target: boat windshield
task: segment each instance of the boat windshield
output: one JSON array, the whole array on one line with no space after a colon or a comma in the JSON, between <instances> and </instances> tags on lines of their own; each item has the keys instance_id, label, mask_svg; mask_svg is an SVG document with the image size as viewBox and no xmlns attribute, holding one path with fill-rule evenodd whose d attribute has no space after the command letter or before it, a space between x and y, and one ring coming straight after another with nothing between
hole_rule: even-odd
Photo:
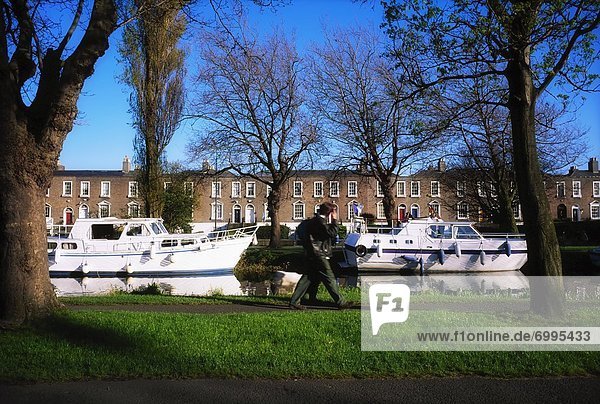
<instances>
[{"instance_id":1,"label":"boat windshield","mask_svg":"<svg viewBox=\"0 0 600 404\"><path fill-rule=\"evenodd\" d=\"M458 239L478 239L481 237L480 236L472 227L468 226L455 226L455 238Z\"/></svg>"},{"instance_id":2,"label":"boat windshield","mask_svg":"<svg viewBox=\"0 0 600 404\"><path fill-rule=\"evenodd\" d=\"M153 231L156 235L163 234L168 234L168 232L162 223L158 222L152 222L151 226Z\"/></svg>"},{"instance_id":3,"label":"boat windshield","mask_svg":"<svg viewBox=\"0 0 600 404\"><path fill-rule=\"evenodd\" d=\"M431 238L443 238L447 239L452 238L452 226L448 224L435 224L437 225L433 225L429 226L427 233Z\"/></svg>"}]
</instances>

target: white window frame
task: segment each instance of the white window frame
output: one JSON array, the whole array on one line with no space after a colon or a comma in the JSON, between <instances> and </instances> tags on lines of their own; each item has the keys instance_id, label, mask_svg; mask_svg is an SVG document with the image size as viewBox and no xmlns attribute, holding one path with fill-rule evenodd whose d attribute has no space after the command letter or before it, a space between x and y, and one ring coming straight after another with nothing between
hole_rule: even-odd
<instances>
[{"instance_id":1,"label":"white window frame","mask_svg":"<svg viewBox=\"0 0 600 404\"><path fill-rule=\"evenodd\" d=\"M411 183L410 188L411 186L410 192L411 192L410 196L413 197L419 197L421 196L421 192L420 181L411 181ZM415 191L414 187L416 184L416 192L413 191Z\"/></svg>"},{"instance_id":2,"label":"white window frame","mask_svg":"<svg viewBox=\"0 0 600 404\"><path fill-rule=\"evenodd\" d=\"M438 201L434 200L435 201L431 201L428 205L428 208L431 207L434 215L434 217L441 218L441 205Z\"/></svg>"},{"instance_id":3,"label":"white window frame","mask_svg":"<svg viewBox=\"0 0 600 404\"><path fill-rule=\"evenodd\" d=\"M265 197L269 197L269 195L270 195L272 191L272 187L270 185L266 185L266 190Z\"/></svg>"},{"instance_id":4,"label":"white window frame","mask_svg":"<svg viewBox=\"0 0 600 404\"><path fill-rule=\"evenodd\" d=\"M211 203L210 220L223 220L223 216L224 204L219 201L215 202L217 203L213 202Z\"/></svg>"},{"instance_id":5,"label":"white window frame","mask_svg":"<svg viewBox=\"0 0 600 404\"><path fill-rule=\"evenodd\" d=\"M109 181L101 181L100 188L100 197L105 198L110 198L111 192L111 182Z\"/></svg>"},{"instance_id":6,"label":"white window frame","mask_svg":"<svg viewBox=\"0 0 600 404\"><path fill-rule=\"evenodd\" d=\"M221 198L222 194L222 182L220 181L212 181L211 184L211 198Z\"/></svg>"},{"instance_id":7,"label":"white window frame","mask_svg":"<svg viewBox=\"0 0 600 404\"><path fill-rule=\"evenodd\" d=\"M397 181L396 186L396 196L399 197L406 197L406 181Z\"/></svg>"},{"instance_id":8,"label":"white window frame","mask_svg":"<svg viewBox=\"0 0 600 404\"><path fill-rule=\"evenodd\" d=\"M358 197L358 185L357 181L348 181L347 184L348 189L347 196L350 197Z\"/></svg>"},{"instance_id":9,"label":"white window frame","mask_svg":"<svg viewBox=\"0 0 600 404\"><path fill-rule=\"evenodd\" d=\"M303 202L299 201L292 204L292 219L295 220L301 220L305 219L305 211L305 205Z\"/></svg>"},{"instance_id":10,"label":"white window frame","mask_svg":"<svg viewBox=\"0 0 600 404\"><path fill-rule=\"evenodd\" d=\"M246 198L255 198L256 196L256 182L252 181L248 182L246 182L246 188L245 186L246 192Z\"/></svg>"},{"instance_id":11,"label":"white window frame","mask_svg":"<svg viewBox=\"0 0 600 404\"><path fill-rule=\"evenodd\" d=\"M111 207L111 206L110 202L106 201L100 201L102 202L98 203L98 217L101 218L106 217L110 217ZM106 216L105 216L102 214L104 206L105 208L106 206Z\"/></svg>"},{"instance_id":12,"label":"white window frame","mask_svg":"<svg viewBox=\"0 0 600 404\"><path fill-rule=\"evenodd\" d=\"M63 181L63 187L62 196L65 197L72 197L73 186L73 182L71 181Z\"/></svg>"},{"instance_id":13,"label":"white window frame","mask_svg":"<svg viewBox=\"0 0 600 404\"><path fill-rule=\"evenodd\" d=\"M193 197L194 193L194 182L189 181L185 181L184 184L184 191L185 195L189 197Z\"/></svg>"},{"instance_id":14,"label":"white window frame","mask_svg":"<svg viewBox=\"0 0 600 404\"><path fill-rule=\"evenodd\" d=\"M128 184L128 197L131 198L137 198L139 195L139 186L137 181L129 181Z\"/></svg>"},{"instance_id":15,"label":"white window frame","mask_svg":"<svg viewBox=\"0 0 600 404\"><path fill-rule=\"evenodd\" d=\"M294 181L293 184L293 197L298 198L302 197L303 191L303 182L301 181Z\"/></svg>"},{"instance_id":16,"label":"white window frame","mask_svg":"<svg viewBox=\"0 0 600 404\"><path fill-rule=\"evenodd\" d=\"M562 198L566 197L566 183L563 181L558 181L560 182L556 182L556 195L558 198ZM562 188L562 192L563 193L559 192Z\"/></svg>"},{"instance_id":17,"label":"white window frame","mask_svg":"<svg viewBox=\"0 0 600 404\"><path fill-rule=\"evenodd\" d=\"M596 201L594 201L590 203L590 219L593 220L600 220L600 202Z\"/></svg>"},{"instance_id":18,"label":"white window frame","mask_svg":"<svg viewBox=\"0 0 600 404\"><path fill-rule=\"evenodd\" d=\"M241 198L242 194L242 190L241 183L240 181L233 181L231 185L231 197L234 198Z\"/></svg>"},{"instance_id":19,"label":"white window frame","mask_svg":"<svg viewBox=\"0 0 600 404\"><path fill-rule=\"evenodd\" d=\"M592 193L593 197L600 197L600 181L594 181L592 185Z\"/></svg>"},{"instance_id":20,"label":"white window frame","mask_svg":"<svg viewBox=\"0 0 600 404\"><path fill-rule=\"evenodd\" d=\"M127 213L129 217L134 218L140 217L141 207L139 203L135 202L129 202L127 205ZM131 213L137 213L135 215ZM135 208L135 212L134 211Z\"/></svg>"},{"instance_id":21,"label":"white window frame","mask_svg":"<svg viewBox=\"0 0 600 404\"><path fill-rule=\"evenodd\" d=\"M582 197L581 186L581 181L572 181L572 196L575 198L580 198Z\"/></svg>"},{"instance_id":22,"label":"white window frame","mask_svg":"<svg viewBox=\"0 0 600 404\"><path fill-rule=\"evenodd\" d=\"M466 182L464 181L457 181L456 184L456 196L460 198L461 198L465 197L466 187Z\"/></svg>"},{"instance_id":23,"label":"white window frame","mask_svg":"<svg viewBox=\"0 0 600 404\"><path fill-rule=\"evenodd\" d=\"M90 192L91 186L90 181L80 181L80 197L85 198L89 198L90 196ZM87 191L85 188L85 185L87 185ZM85 189L87 192L84 192Z\"/></svg>"},{"instance_id":24,"label":"white window frame","mask_svg":"<svg viewBox=\"0 0 600 404\"><path fill-rule=\"evenodd\" d=\"M377 180L376 193L376 197L381 198L384 196L383 193L383 188L380 182L378 181Z\"/></svg>"},{"instance_id":25,"label":"white window frame","mask_svg":"<svg viewBox=\"0 0 600 404\"><path fill-rule=\"evenodd\" d=\"M329 193L330 197L339 197L340 193L339 192L340 188L339 187L339 181L330 181L329 186L330 191Z\"/></svg>"},{"instance_id":26,"label":"white window frame","mask_svg":"<svg viewBox=\"0 0 600 404\"><path fill-rule=\"evenodd\" d=\"M457 203L456 208L456 214L457 220L468 220L469 218L469 204L466 202L462 201ZM464 205L464 211L460 208Z\"/></svg>"},{"instance_id":27,"label":"white window frame","mask_svg":"<svg viewBox=\"0 0 600 404\"><path fill-rule=\"evenodd\" d=\"M441 197L440 184L440 182L438 181L431 181L430 185L431 197Z\"/></svg>"},{"instance_id":28,"label":"white window frame","mask_svg":"<svg viewBox=\"0 0 600 404\"><path fill-rule=\"evenodd\" d=\"M268 207L268 203L266 201L263 205L263 221L268 221L271 219L269 213Z\"/></svg>"},{"instance_id":29,"label":"white window frame","mask_svg":"<svg viewBox=\"0 0 600 404\"><path fill-rule=\"evenodd\" d=\"M50 196L50 188L48 188L47 187L45 196L48 197Z\"/></svg>"},{"instance_id":30,"label":"white window frame","mask_svg":"<svg viewBox=\"0 0 600 404\"><path fill-rule=\"evenodd\" d=\"M384 206L383 202L379 201L381 202L377 202L376 207L376 215L377 219L385 219L385 215Z\"/></svg>"},{"instance_id":31,"label":"white window frame","mask_svg":"<svg viewBox=\"0 0 600 404\"><path fill-rule=\"evenodd\" d=\"M78 217L81 218L89 218L90 214L90 209L88 205L84 203L79 206L78 213ZM82 215L82 214L83 210L84 211L88 214Z\"/></svg>"},{"instance_id":32,"label":"white window frame","mask_svg":"<svg viewBox=\"0 0 600 404\"><path fill-rule=\"evenodd\" d=\"M322 198L324 195L324 185L323 181L315 181L313 184L314 195L312 195L316 198Z\"/></svg>"},{"instance_id":33,"label":"white window frame","mask_svg":"<svg viewBox=\"0 0 600 404\"><path fill-rule=\"evenodd\" d=\"M165 191L169 189L172 184L172 182L170 181L165 181L163 184L163 188Z\"/></svg>"},{"instance_id":34,"label":"white window frame","mask_svg":"<svg viewBox=\"0 0 600 404\"><path fill-rule=\"evenodd\" d=\"M516 201L512 203L512 207L514 219L519 220L521 220L522 219L521 204Z\"/></svg>"},{"instance_id":35,"label":"white window frame","mask_svg":"<svg viewBox=\"0 0 600 404\"><path fill-rule=\"evenodd\" d=\"M45 203L45 217L48 218L52 218L52 207L49 203Z\"/></svg>"}]
</instances>

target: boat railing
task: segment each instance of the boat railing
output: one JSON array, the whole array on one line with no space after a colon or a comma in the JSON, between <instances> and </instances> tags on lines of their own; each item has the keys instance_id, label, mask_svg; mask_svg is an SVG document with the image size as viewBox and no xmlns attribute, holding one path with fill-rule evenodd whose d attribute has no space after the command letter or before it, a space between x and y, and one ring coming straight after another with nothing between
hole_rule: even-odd
<instances>
[{"instance_id":1,"label":"boat railing","mask_svg":"<svg viewBox=\"0 0 600 404\"><path fill-rule=\"evenodd\" d=\"M254 226L250 226L231 229L216 230L209 233L207 236L210 241L218 241L236 239L244 237L253 237L255 234L259 226L255 224Z\"/></svg>"},{"instance_id":2,"label":"boat railing","mask_svg":"<svg viewBox=\"0 0 600 404\"><path fill-rule=\"evenodd\" d=\"M67 237L70 233L73 227L73 225L50 225L52 226L47 226L47 236L60 237Z\"/></svg>"},{"instance_id":3,"label":"boat railing","mask_svg":"<svg viewBox=\"0 0 600 404\"><path fill-rule=\"evenodd\" d=\"M483 233L481 234L484 238L489 239L525 239L526 235L525 234L517 233Z\"/></svg>"}]
</instances>

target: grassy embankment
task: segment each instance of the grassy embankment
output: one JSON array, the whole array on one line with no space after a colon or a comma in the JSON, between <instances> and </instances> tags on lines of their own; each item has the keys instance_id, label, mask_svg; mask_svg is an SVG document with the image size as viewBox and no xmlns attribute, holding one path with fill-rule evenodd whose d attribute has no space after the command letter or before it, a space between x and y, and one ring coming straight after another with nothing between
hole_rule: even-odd
<instances>
[{"instance_id":1,"label":"grassy embankment","mask_svg":"<svg viewBox=\"0 0 600 404\"><path fill-rule=\"evenodd\" d=\"M472 374L502 377L517 377L600 374L600 353L594 352L361 352L360 311L311 310L300 312L281 310L259 313L203 314L112 311L81 308L77 311L64 309L47 320L38 322L20 330L0 332L0 380L13 382L54 381L94 379L224 377L265 378L289 378L298 377L317 378L439 376ZM238 298L219 297L203 298L164 296L141 296L118 294L113 296L62 299L69 304L192 304L200 304L242 301L286 306L288 297ZM345 292L354 302L360 297L356 291ZM453 319L451 314L446 318L452 323L459 324L460 319Z\"/></svg>"}]
</instances>

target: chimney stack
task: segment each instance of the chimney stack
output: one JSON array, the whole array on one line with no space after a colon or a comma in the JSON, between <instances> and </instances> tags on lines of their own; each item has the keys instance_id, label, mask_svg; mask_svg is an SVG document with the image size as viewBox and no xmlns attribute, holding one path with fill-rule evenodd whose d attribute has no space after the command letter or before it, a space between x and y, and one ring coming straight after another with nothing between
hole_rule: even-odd
<instances>
[{"instance_id":1,"label":"chimney stack","mask_svg":"<svg viewBox=\"0 0 600 404\"><path fill-rule=\"evenodd\" d=\"M597 157L591 157L588 163L588 171L590 171L592 173L598 173L599 171L599 167L598 160L595 158Z\"/></svg>"},{"instance_id":2,"label":"chimney stack","mask_svg":"<svg viewBox=\"0 0 600 404\"><path fill-rule=\"evenodd\" d=\"M122 169L123 173L129 173L131 170L131 163L129 157L126 155L123 160L122 165Z\"/></svg>"},{"instance_id":3,"label":"chimney stack","mask_svg":"<svg viewBox=\"0 0 600 404\"><path fill-rule=\"evenodd\" d=\"M444 158L440 158L438 161L438 171L441 172L445 172L446 170L446 164Z\"/></svg>"}]
</instances>

